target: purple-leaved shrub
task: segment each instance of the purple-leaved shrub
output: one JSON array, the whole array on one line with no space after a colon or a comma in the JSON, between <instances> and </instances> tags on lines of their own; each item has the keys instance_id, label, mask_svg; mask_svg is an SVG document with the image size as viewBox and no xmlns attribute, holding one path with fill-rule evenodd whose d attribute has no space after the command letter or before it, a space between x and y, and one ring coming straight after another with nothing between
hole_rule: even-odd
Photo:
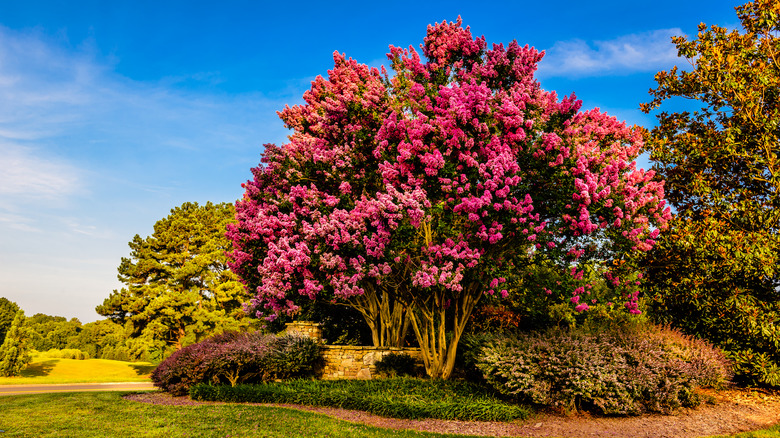
<instances>
[{"instance_id":1,"label":"purple-leaved shrub","mask_svg":"<svg viewBox=\"0 0 780 438\"><path fill-rule=\"evenodd\" d=\"M314 340L294 335L278 336L256 332L245 333L235 332L227 332L181 349L159 364L152 374L153 384L164 391L177 395L186 395L191 387L199 383L229 383L232 387L239 383L253 383L279 379L313 376L322 360L319 346Z\"/></svg>"},{"instance_id":2,"label":"purple-leaved shrub","mask_svg":"<svg viewBox=\"0 0 780 438\"><path fill-rule=\"evenodd\" d=\"M476 364L488 382L501 392L532 403L569 409L586 409L610 415L634 415L646 412L667 413L681 406L695 406L701 402L695 391L698 387L722 385L730 378L731 366L723 354L706 342L688 337L673 329L645 324L629 324L624 326L581 329L549 329L544 331L507 336L497 336L483 345L477 354Z\"/></svg>"}]
</instances>

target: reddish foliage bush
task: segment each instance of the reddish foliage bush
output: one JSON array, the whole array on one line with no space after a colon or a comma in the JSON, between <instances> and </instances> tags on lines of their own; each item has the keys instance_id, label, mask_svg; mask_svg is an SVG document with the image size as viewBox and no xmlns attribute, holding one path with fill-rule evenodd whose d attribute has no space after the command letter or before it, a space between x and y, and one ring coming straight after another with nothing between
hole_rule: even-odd
<instances>
[{"instance_id":1,"label":"reddish foliage bush","mask_svg":"<svg viewBox=\"0 0 780 438\"><path fill-rule=\"evenodd\" d=\"M297 336L285 336L279 337L258 332L245 333L235 332L227 332L181 349L162 362L152 373L153 384L164 391L177 395L186 395L191 387L199 383L228 383L234 386L238 383L254 383L277 379L284 379L309 376L315 373L322 360L319 344L310 339Z\"/></svg>"}]
</instances>

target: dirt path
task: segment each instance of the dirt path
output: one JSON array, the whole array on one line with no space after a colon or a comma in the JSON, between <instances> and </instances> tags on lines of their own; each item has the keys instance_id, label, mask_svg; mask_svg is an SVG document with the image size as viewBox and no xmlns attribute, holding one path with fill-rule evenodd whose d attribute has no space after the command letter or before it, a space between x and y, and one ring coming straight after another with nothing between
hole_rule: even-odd
<instances>
[{"instance_id":1,"label":"dirt path","mask_svg":"<svg viewBox=\"0 0 780 438\"><path fill-rule=\"evenodd\" d=\"M731 434L765 428L771 425L780 423L780 392L741 390L734 389L708 393L716 399L716 404L709 404L693 409L682 409L674 415L652 415L636 417L598 417L583 415L567 416L540 414L529 420L510 423L427 420L406 420L385 418L363 412L343 409L287 405L263 405L294 408L323 414L348 421L356 422L384 428L407 429L440 433L453 433L469 435L510 437L554 437L583 438L601 437L624 438L661 438L665 437L684 438ZM173 397L165 393L153 392L133 395L126 397L131 400L148 403L174 405L193 405L206 403L195 402L185 397Z\"/></svg>"}]
</instances>

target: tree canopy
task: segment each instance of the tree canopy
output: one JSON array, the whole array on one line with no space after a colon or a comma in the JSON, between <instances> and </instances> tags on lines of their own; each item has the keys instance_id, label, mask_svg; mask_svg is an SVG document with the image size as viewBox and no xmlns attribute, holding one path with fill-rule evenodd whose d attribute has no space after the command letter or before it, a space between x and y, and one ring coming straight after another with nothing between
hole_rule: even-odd
<instances>
[{"instance_id":1,"label":"tree canopy","mask_svg":"<svg viewBox=\"0 0 780 438\"><path fill-rule=\"evenodd\" d=\"M139 350L147 349L154 355L161 356L216 332L239 328L246 323L241 305L249 299L243 286L228 268L226 252L232 250L230 242L225 236L225 226L234 220L234 210L231 204L209 204L203 206L193 203L186 203L171 210L171 214L155 223L153 235L143 238L136 235L129 244L131 251L129 258L123 258L118 269L119 279L126 287L112 293L96 311L125 327Z\"/></svg>"},{"instance_id":2,"label":"tree canopy","mask_svg":"<svg viewBox=\"0 0 780 438\"><path fill-rule=\"evenodd\" d=\"M454 363L457 344L474 306L484 294L507 296L526 267L545 260L569 274L568 285L538 284L539 295L554 294L580 313L597 304L608 306L620 301L628 311L637 312L637 286L620 269L633 253L649 250L671 213L664 205L663 184L654 180L654 173L637 170L633 161L643 146L642 129L631 128L598 110L580 111L581 103L573 95L562 99L543 89L533 75L543 54L513 42L488 49L484 38L475 38L459 22L431 25L420 49L389 47L394 76L336 53L328 78L318 77L304 96L304 104L283 109L279 116L293 132L285 146L267 145L262 159L236 208L238 223L228 227L235 246L232 266L255 295L252 306L262 315L297 312L302 299L339 300L360 309L375 334L375 342L399 338L406 317L420 345L428 374L448 378ZM612 291L603 299L592 296L579 264L588 261L603 263L600 275L608 276Z\"/></svg>"},{"instance_id":3,"label":"tree canopy","mask_svg":"<svg viewBox=\"0 0 780 438\"><path fill-rule=\"evenodd\" d=\"M693 111L660 113L658 126L652 130L650 144L655 169L666 179L668 198L678 211L669 232L663 236L647 260L649 277L658 317L715 342L726 349L737 363L738 377L755 382L780 385L780 291L780 162L778 158L780 143L780 41L780 3L773 0L757 0L735 8L743 29L735 30L701 24L697 38L674 37L679 55L690 62L691 69L674 69L656 74L658 87L651 91L654 100L642 107L648 113L669 99L682 96L698 109Z\"/></svg>"},{"instance_id":4,"label":"tree canopy","mask_svg":"<svg viewBox=\"0 0 780 438\"><path fill-rule=\"evenodd\" d=\"M28 333L25 327L25 318L24 311L20 309L16 313L10 327L7 332L4 340L0 347L0 376L6 377L19 375L25 368L31 359L29 352Z\"/></svg>"},{"instance_id":5,"label":"tree canopy","mask_svg":"<svg viewBox=\"0 0 780 438\"><path fill-rule=\"evenodd\" d=\"M0 346L5 338L5 335L12 323L16 314L20 309L18 305L4 297L0 297Z\"/></svg>"}]
</instances>

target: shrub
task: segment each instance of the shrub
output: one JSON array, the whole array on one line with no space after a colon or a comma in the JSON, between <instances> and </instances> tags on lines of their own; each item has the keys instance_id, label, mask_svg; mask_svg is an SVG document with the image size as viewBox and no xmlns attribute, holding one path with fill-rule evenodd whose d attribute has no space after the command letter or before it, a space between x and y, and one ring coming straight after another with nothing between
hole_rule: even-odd
<instances>
[{"instance_id":1,"label":"shrub","mask_svg":"<svg viewBox=\"0 0 780 438\"><path fill-rule=\"evenodd\" d=\"M293 334L277 338L273 349L264 359L262 366L273 378L285 380L298 377L307 377L314 376L324 364L324 359L322 355L320 345L310 338Z\"/></svg>"},{"instance_id":2,"label":"shrub","mask_svg":"<svg viewBox=\"0 0 780 438\"><path fill-rule=\"evenodd\" d=\"M682 335L679 331L645 324L616 326L607 326L573 329L551 329L544 331L497 338L485 344L477 358L477 365L489 383L501 392L533 403L570 409L590 409L606 414L637 414L645 412L667 413L681 406L695 406L700 402L694 390L701 386L717 386L727 381L730 376L730 365L721 352L704 342Z\"/></svg>"},{"instance_id":3,"label":"shrub","mask_svg":"<svg viewBox=\"0 0 780 438\"><path fill-rule=\"evenodd\" d=\"M295 377L307 377L315 373L322 359L318 344L313 340L296 336L285 336L279 337L258 332L243 333L235 332L225 332L177 351L161 363L152 373L153 384L165 391L177 395L185 395L194 384L201 383L228 383L233 386L242 383L262 382L273 379L287 379Z\"/></svg>"},{"instance_id":4,"label":"shrub","mask_svg":"<svg viewBox=\"0 0 780 438\"><path fill-rule=\"evenodd\" d=\"M412 378L392 378L367 380L330 380L326 381L300 380L236 386L200 384L193 387L190 392L192 399L228 402L285 403L358 409L386 417L412 419L434 418L449 420L488 421L509 421L526 418L530 415L527 407L499 400L492 389L460 381L428 380Z\"/></svg>"},{"instance_id":5,"label":"shrub","mask_svg":"<svg viewBox=\"0 0 780 438\"><path fill-rule=\"evenodd\" d=\"M417 361L408 354L404 353L391 353L383 356L380 360L375 363L376 371L381 375L392 377L401 376L410 376L412 377L420 375L418 367Z\"/></svg>"},{"instance_id":6,"label":"shrub","mask_svg":"<svg viewBox=\"0 0 780 438\"><path fill-rule=\"evenodd\" d=\"M54 348L43 352L40 352L37 356L37 358L55 358L66 359L83 360L90 359L90 355L88 353L78 349L70 348L60 349Z\"/></svg>"}]
</instances>

